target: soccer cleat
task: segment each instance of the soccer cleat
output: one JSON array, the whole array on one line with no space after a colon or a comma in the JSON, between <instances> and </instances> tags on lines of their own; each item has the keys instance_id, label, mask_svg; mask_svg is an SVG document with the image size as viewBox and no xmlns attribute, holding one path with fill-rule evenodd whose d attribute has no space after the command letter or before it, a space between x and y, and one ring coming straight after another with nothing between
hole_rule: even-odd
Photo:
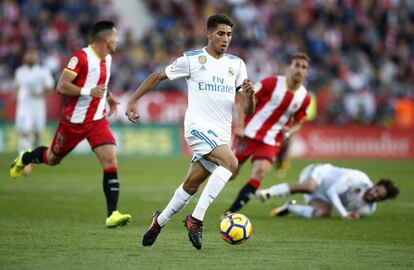
<instances>
[{"instance_id":1,"label":"soccer cleat","mask_svg":"<svg viewBox=\"0 0 414 270\"><path fill-rule=\"evenodd\" d=\"M255 194L258 199L263 203L270 199L270 195L266 190L260 189L258 190L256 190Z\"/></svg>"},{"instance_id":2,"label":"soccer cleat","mask_svg":"<svg viewBox=\"0 0 414 270\"><path fill-rule=\"evenodd\" d=\"M145 233L142 240L142 245L145 246L151 246L156 240L158 235L161 231L162 227L158 224L157 219L161 212L160 211L156 211L153 213L152 222L149 228Z\"/></svg>"},{"instance_id":3,"label":"soccer cleat","mask_svg":"<svg viewBox=\"0 0 414 270\"><path fill-rule=\"evenodd\" d=\"M187 215L183 221L184 222L184 226L187 228L189 240L193 245L196 249L200 250L202 246L202 232L203 222L195 218L190 215Z\"/></svg>"},{"instance_id":4,"label":"soccer cleat","mask_svg":"<svg viewBox=\"0 0 414 270\"><path fill-rule=\"evenodd\" d=\"M288 207L291 205L295 205L296 203L296 201L294 200L292 200L279 207L272 210L270 214L271 217L281 217L287 215L289 212Z\"/></svg>"},{"instance_id":5,"label":"soccer cleat","mask_svg":"<svg viewBox=\"0 0 414 270\"><path fill-rule=\"evenodd\" d=\"M127 225L130 221L131 219L131 215L127 214L123 214L116 210L112 212L112 213L106 220L105 224L107 228L114 228L119 226L123 226Z\"/></svg>"},{"instance_id":6,"label":"soccer cleat","mask_svg":"<svg viewBox=\"0 0 414 270\"><path fill-rule=\"evenodd\" d=\"M10 175L12 178L16 178L21 176L23 173L26 164L23 163L22 159L24 154L27 153L31 152L31 149L28 148L20 152L19 154L15 159L13 163L10 168Z\"/></svg>"}]
</instances>

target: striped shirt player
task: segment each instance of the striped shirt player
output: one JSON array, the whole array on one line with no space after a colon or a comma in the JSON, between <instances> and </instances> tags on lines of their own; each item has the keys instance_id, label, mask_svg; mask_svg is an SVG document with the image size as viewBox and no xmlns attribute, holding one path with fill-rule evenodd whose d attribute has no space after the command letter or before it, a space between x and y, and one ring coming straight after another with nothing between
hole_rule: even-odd
<instances>
[{"instance_id":1,"label":"striped shirt player","mask_svg":"<svg viewBox=\"0 0 414 270\"><path fill-rule=\"evenodd\" d=\"M55 134L51 147L51 151L58 156L65 156L84 139L87 139L92 149L105 144L115 144L115 139L109 125L109 123L105 116L105 107L107 95L107 91L105 91L102 97L98 98L89 95L91 89L100 85L107 85L109 81L110 75L112 56L108 54L103 58L99 57L91 46L89 46L73 53L64 70L76 76L73 84L81 88L80 96L65 96L65 99L59 126Z\"/></svg>"},{"instance_id":2,"label":"striped shirt player","mask_svg":"<svg viewBox=\"0 0 414 270\"><path fill-rule=\"evenodd\" d=\"M251 156L253 161L257 159L267 159L273 163L284 136L285 129L290 126L295 122L300 122L304 120L306 116L306 111L310 101L310 95L305 87L301 84L297 90L288 89L287 84L286 76L273 76L265 79L255 85L256 109L254 113L245 118L244 127L244 137L243 141L234 145L234 149L239 162L242 163Z\"/></svg>"},{"instance_id":3,"label":"striped shirt player","mask_svg":"<svg viewBox=\"0 0 414 270\"><path fill-rule=\"evenodd\" d=\"M74 52L65 68L65 70L75 75L76 77L74 84L84 89L90 89L99 85L103 84L107 86L109 81L111 69L112 56L108 54L102 59L96 54L91 46L89 46L78 51ZM82 91L80 96L67 96L66 99L63 110L63 120L75 124L82 124L103 119L105 115L105 108L107 91L101 98L95 98L88 95L82 95Z\"/></svg>"},{"instance_id":4,"label":"striped shirt player","mask_svg":"<svg viewBox=\"0 0 414 270\"><path fill-rule=\"evenodd\" d=\"M130 214L122 214L116 209L119 195L119 182L117 174L117 165L115 138L110 128L106 115L105 105L107 101L110 111L108 115L116 111L117 102L107 93L107 87L110 77L112 59L111 54L115 52L118 40L117 31L112 21L99 21L92 26L91 31L92 42L89 46L74 52L64 69L59 80L57 87L58 92L65 96L61 118L50 148L42 146L30 151L22 152L15 160L10 171L12 177L20 176L25 166L31 163L44 163L52 166L57 164L83 140L86 139L98 158L103 168L103 187L106 200L107 214L105 225L110 228L125 225L131 220Z\"/></svg>"},{"instance_id":5,"label":"striped shirt player","mask_svg":"<svg viewBox=\"0 0 414 270\"><path fill-rule=\"evenodd\" d=\"M308 69L309 59L307 55L303 53L298 53L291 56L290 62L286 69L286 75L272 76L264 79L255 85L256 108L253 114L246 116L239 114L239 120L236 126L236 136L234 137L233 150L241 166L247 159L251 157L252 164L252 170L250 178L244 187L240 191L233 203L224 213L227 214L238 211L246 204L247 204L266 175L270 171L275 160L275 156L280 150L282 141L289 130L298 129L306 116L306 111L310 103L310 95L307 90L303 85L303 81L307 74Z\"/></svg>"}]
</instances>

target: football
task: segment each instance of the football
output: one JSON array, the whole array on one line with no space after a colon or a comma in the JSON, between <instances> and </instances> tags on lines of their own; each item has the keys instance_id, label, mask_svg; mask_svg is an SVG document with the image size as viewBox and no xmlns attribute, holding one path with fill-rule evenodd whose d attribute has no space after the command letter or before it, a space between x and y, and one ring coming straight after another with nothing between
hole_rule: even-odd
<instances>
[{"instance_id":1,"label":"football","mask_svg":"<svg viewBox=\"0 0 414 270\"><path fill-rule=\"evenodd\" d=\"M224 241L231 244L241 244L247 241L251 237L252 233L252 225L249 219L245 215L237 213L233 213L228 215L227 215L221 220L220 227L220 234Z\"/></svg>"}]
</instances>

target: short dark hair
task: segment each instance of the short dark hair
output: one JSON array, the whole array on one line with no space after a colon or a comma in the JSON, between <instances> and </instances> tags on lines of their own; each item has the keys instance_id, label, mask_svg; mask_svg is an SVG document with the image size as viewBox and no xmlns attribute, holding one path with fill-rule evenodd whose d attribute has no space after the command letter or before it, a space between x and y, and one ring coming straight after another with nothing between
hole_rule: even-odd
<instances>
[{"instance_id":1,"label":"short dark hair","mask_svg":"<svg viewBox=\"0 0 414 270\"><path fill-rule=\"evenodd\" d=\"M223 24L233 27L234 24L232 20L228 17L222 14L216 14L209 17L207 23L207 28L208 30L212 30L216 29L219 24Z\"/></svg>"},{"instance_id":2,"label":"short dark hair","mask_svg":"<svg viewBox=\"0 0 414 270\"><path fill-rule=\"evenodd\" d=\"M100 36L101 33L105 31L112 30L115 26L115 25L113 21L109 21L103 20L104 21L99 21L94 24L91 28L91 37L92 41L96 41Z\"/></svg>"},{"instance_id":3,"label":"short dark hair","mask_svg":"<svg viewBox=\"0 0 414 270\"><path fill-rule=\"evenodd\" d=\"M301 52L296 52L292 54L289 58L288 63L289 65L293 63L292 62L296 59L300 59L304 60L309 63L310 63L310 58L307 53Z\"/></svg>"},{"instance_id":4,"label":"short dark hair","mask_svg":"<svg viewBox=\"0 0 414 270\"><path fill-rule=\"evenodd\" d=\"M399 189L395 186L391 180L387 179L381 179L375 184L378 186L383 186L386 190L387 194L385 198L385 199L390 198L396 198L399 193Z\"/></svg>"}]
</instances>

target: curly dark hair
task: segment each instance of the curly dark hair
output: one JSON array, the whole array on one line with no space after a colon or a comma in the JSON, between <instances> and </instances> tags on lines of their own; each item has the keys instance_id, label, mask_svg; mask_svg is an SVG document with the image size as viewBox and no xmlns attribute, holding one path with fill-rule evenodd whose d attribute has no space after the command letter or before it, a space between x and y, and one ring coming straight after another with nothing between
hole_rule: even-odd
<instances>
[{"instance_id":1,"label":"curly dark hair","mask_svg":"<svg viewBox=\"0 0 414 270\"><path fill-rule=\"evenodd\" d=\"M395 198L399 194L399 190L394 184L391 180L387 179L381 179L375 184L378 186L382 186L386 189L387 193L386 197L383 199L391 198Z\"/></svg>"}]
</instances>

